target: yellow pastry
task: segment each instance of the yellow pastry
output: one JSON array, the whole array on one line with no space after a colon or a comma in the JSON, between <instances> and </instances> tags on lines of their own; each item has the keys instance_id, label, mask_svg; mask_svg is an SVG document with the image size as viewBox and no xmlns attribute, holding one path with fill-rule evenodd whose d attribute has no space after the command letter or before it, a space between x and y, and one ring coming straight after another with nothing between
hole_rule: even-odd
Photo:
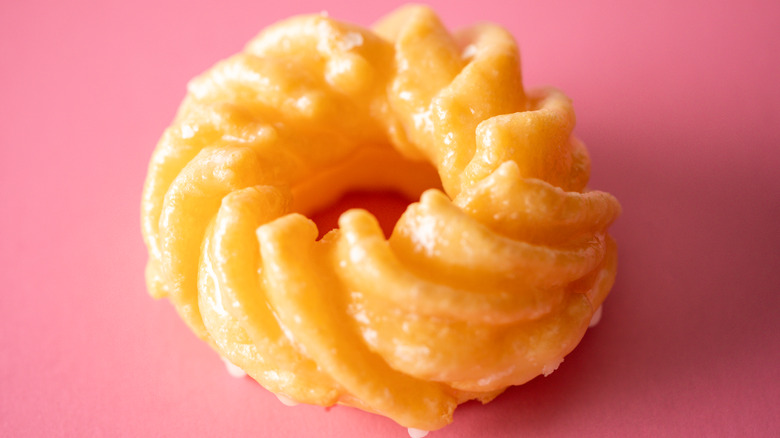
<instances>
[{"instance_id":1,"label":"yellow pastry","mask_svg":"<svg viewBox=\"0 0 780 438\"><path fill-rule=\"evenodd\" d=\"M409 5L393 13L368 30L319 15L292 18L268 28L238 53L192 81L173 124L165 131L151 160L142 201L143 232L150 256L146 277L152 296L169 298L189 327L224 357L285 400L322 405L345 404L389 417L405 427L428 431L447 426L457 405L472 398L487 402L507 388L553 371L580 340L612 286L616 268L616 246L606 231L621 209L611 194L586 190L590 163L583 144L571 135L575 120L570 100L556 89L523 90L517 46L505 29L484 23L451 34L429 8ZM306 217L352 190L394 190L419 201L411 203L387 239L370 212L352 209L341 216L338 227L319 240L317 226Z\"/></svg>"}]
</instances>

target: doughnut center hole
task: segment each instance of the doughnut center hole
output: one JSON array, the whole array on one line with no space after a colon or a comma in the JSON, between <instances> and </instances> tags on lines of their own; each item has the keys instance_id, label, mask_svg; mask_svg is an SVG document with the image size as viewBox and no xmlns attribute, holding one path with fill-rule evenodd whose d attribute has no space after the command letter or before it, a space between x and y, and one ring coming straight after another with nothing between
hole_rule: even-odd
<instances>
[{"instance_id":1,"label":"doughnut center hole","mask_svg":"<svg viewBox=\"0 0 780 438\"><path fill-rule=\"evenodd\" d=\"M368 211L376 217L383 231L385 238L389 238L395 225L410 204L417 201L397 192L388 190L373 191L367 190L357 190L347 192L332 204L314 212L310 217L317 225L319 232L318 240L332 230L338 228L338 218L345 212L351 209L360 208Z\"/></svg>"},{"instance_id":2,"label":"doughnut center hole","mask_svg":"<svg viewBox=\"0 0 780 438\"><path fill-rule=\"evenodd\" d=\"M312 219L317 226L320 239L332 230L338 228L338 220L342 214L348 210L358 208L366 210L376 217L386 238L390 236L396 224L409 205L419 200L422 193L431 188L442 189L441 180L435 167L425 160L411 160L403 156L390 145L368 145L360 147L343 160L315 172L291 188L292 199L291 212L297 212Z\"/></svg>"}]
</instances>

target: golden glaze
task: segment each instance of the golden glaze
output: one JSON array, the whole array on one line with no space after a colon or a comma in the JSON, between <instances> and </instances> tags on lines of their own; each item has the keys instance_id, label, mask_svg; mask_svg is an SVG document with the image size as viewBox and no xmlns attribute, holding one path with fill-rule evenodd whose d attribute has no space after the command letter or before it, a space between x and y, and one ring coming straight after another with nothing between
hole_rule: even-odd
<instances>
[{"instance_id":1,"label":"golden glaze","mask_svg":"<svg viewBox=\"0 0 780 438\"><path fill-rule=\"evenodd\" d=\"M153 297L169 297L192 330L269 390L296 401L328 406L339 402L384 415L405 426L432 431L449 423L456 405L472 398L487 402L507 388L552 371L582 338L591 318L612 287L616 266L616 247L606 230L621 208L610 194L585 190L590 164L584 145L572 136L574 113L569 99L554 88L524 92L515 42L504 29L486 23L450 34L430 9L412 5L396 11L369 31L319 15L293 18L270 27L247 45L246 49L192 81L175 121L165 132L151 160L142 203L143 232L150 255L146 278ZM342 214L338 228L317 241L318 228L305 216L353 189L392 189L415 199L386 239L371 213L355 209Z\"/></svg>"}]
</instances>

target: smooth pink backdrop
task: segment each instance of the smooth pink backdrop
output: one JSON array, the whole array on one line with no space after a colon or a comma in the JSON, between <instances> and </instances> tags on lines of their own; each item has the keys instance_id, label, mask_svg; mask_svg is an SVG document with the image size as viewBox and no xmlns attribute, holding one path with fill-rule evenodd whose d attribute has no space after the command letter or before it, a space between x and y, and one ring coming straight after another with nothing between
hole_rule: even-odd
<instances>
[{"instance_id":1,"label":"smooth pink backdrop","mask_svg":"<svg viewBox=\"0 0 780 438\"><path fill-rule=\"evenodd\" d=\"M592 187L615 193L625 211L612 230L620 245L620 273L601 322L552 376L512 389L485 407L472 402L457 409L454 423L431 437L586 436L780 436L780 177L780 86L780 12L775 1L663 1L646 3L618 1L511 1L431 2L449 26L460 27L477 20L492 20L509 28L521 44L527 86L554 84L573 97L578 115L577 133L589 146L593 163ZM149 156L184 95L186 81L237 50L263 27L293 14L326 10L335 17L368 25L400 2L139 1L17 1L0 4L0 424L2 437L99 436L217 436L406 437L406 431L388 420L349 408L285 407L251 380L229 378L216 354L190 334L168 303L148 298L142 275L147 256L138 227L140 194Z\"/></svg>"}]
</instances>

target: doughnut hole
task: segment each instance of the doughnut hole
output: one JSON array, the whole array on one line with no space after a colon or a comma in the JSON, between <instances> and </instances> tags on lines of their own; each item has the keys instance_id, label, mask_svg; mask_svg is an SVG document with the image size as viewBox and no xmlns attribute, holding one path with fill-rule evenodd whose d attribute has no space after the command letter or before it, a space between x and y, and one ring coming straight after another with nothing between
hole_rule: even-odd
<instances>
[{"instance_id":1,"label":"doughnut hole","mask_svg":"<svg viewBox=\"0 0 780 438\"><path fill-rule=\"evenodd\" d=\"M348 192L335 202L321 210L314 212L310 217L318 226L320 239L331 230L338 228L338 220L342 213L348 210L358 208L367 210L377 218L386 238L390 236L395 225L408 206L417 200L406 197L401 193L390 191L370 191L361 190Z\"/></svg>"},{"instance_id":2,"label":"doughnut hole","mask_svg":"<svg viewBox=\"0 0 780 438\"><path fill-rule=\"evenodd\" d=\"M390 146L378 146L358 149L354 156L335 166L327 168L296 184L292 189L292 212L300 213L312 219L317 225L320 238L332 230L338 228L338 219L345 211L356 208L362 208L376 216L386 237L390 236L396 223L402 214L411 203L418 201L423 192L431 188L441 189L441 181L435 168L427 162L413 161L404 157Z\"/></svg>"}]
</instances>

